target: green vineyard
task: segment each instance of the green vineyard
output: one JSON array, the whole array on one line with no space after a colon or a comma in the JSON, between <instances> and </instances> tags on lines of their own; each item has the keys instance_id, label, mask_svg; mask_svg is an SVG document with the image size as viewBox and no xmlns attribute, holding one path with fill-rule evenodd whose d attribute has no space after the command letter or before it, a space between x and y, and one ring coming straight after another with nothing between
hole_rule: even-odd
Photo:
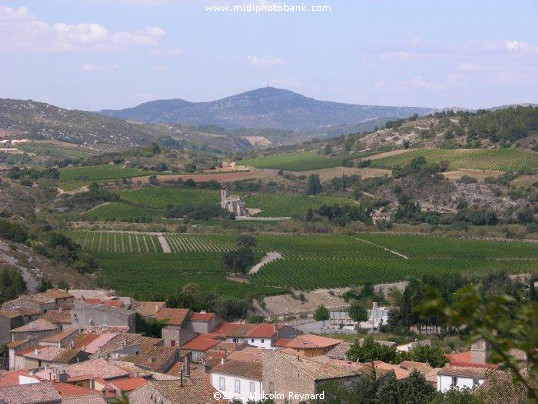
<instances>
[{"instance_id":1,"label":"green vineyard","mask_svg":"<svg viewBox=\"0 0 538 404\"><path fill-rule=\"evenodd\" d=\"M255 158L241 161L241 165L250 166L263 169L265 168L274 169L279 169L293 171L303 171L337 167L341 165L341 159L325 157L319 155L313 152L303 152L301 153L292 153L273 155Z\"/></svg>"},{"instance_id":2,"label":"green vineyard","mask_svg":"<svg viewBox=\"0 0 538 404\"><path fill-rule=\"evenodd\" d=\"M408 152L373 160L371 166L385 168L392 168L396 166L404 166L410 163L413 158L421 156L431 163L438 163L444 160L449 162L449 169L453 170L460 169L495 170L503 171L522 170L534 170L538 169L538 153L528 150L510 148L506 149L496 149L492 150L476 149L423 149L409 150Z\"/></svg>"},{"instance_id":3,"label":"green vineyard","mask_svg":"<svg viewBox=\"0 0 538 404\"><path fill-rule=\"evenodd\" d=\"M189 282L198 282L206 289L218 288L235 295L243 293L270 294L283 293L290 288L308 289L342 287L360 284L364 282L392 282L430 274L472 273L503 270L514 273L538 272L538 250L535 243L515 241L499 241L467 240L415 235L360 234L355 236L345 235L294 235L264 234L256 237L258 258L271 251L279 252L283 258L267 264L258 272L250 277L250 284L232 282L226 279L221 254L235 248L236 235L210 234L199 235L169 233L161 235L124 232L103 232L77 231L69 233L85 250L94 251L104 268L104 276L112 285L120 290L146 296L152 293L168 293ZM165 243L171 253L163 253L161 242Z\"/></svg>"}]
</instances>

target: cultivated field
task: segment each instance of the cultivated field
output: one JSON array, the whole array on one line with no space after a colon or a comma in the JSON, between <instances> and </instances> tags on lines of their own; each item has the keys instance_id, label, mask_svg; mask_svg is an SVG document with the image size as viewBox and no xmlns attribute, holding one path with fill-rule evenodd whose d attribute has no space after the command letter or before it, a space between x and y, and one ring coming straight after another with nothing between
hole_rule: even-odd
<instances>
[{"instance_id":1,"label":"cultivated field","mask_svg":"<svg viewBox=\"0 0 538 404\"><path fill-rule=\"evenodd\" d=\"M111 202L98 206L87 212L83 216L86 220L109 221L134 222L147 221L150 219L161 219L164 215L164 210L146 207L134 206L119 202Z\"/></svg>"},{"instance_id":2,"label":"cultivated field","mask_svg":"<svg viewBox=\"0 0 538 404\"><path fill-rule=\"evenodd\" d=\"M268 252L275 251L281 254L283 258L267 264L258 272L250 277L251 293L281 293L288 288L305 289L345 287L360 284L367 281L375 283L392 282L430 274L469 273L502 270L514 272L538 272L538 244L514 241L497 241L467 240L411 235L362 234L356 236L344 235L274 235L264 234L256 236L258 244L256 254L260 258ZM168 291L171 287L199 280L204 283L203 288L213 288L222 283L236 295L248 291L243 283L233 283L225 279L222 264L222 253L235 248L235 235L219 235L166 234L165 238L172 252L163 255L156 235L117 233L78 231L70 234L87 250L98 251L98 256L107 258L103 261L105 278L120 290L147 294ZM166 276L169 282L163 281L162 276Z\"/></svg>"},{"instance_id":3,"label":"cultivated field","mask_svg":"<svg viewBox=\"0 0 538 404\"><path fill-rule=\"evenodd\" d=\"M261 193L256 193L247 195L243 198L246 204L247 208L255 208L263 210L254 216L270 217L284 217L296 215L305 215L309 208L315 209L320 207L323 204L348 204L352 203L351 199L336 197L315 195L313 196L299 194L298 195Z\"/></svg>"},{"instance_id":4,"label":"cultivated field","mask_svg":"<svg viewBox=\"0 0 538 404\"><path fill-rule=\"evenodd\" d=\"M215 204L220 202L220 190L215 190L176 188L160 188L157 190L154 188L143 188L143 189L124 191L120 193L122 199L145 206L156 208L165 208L169 205L173 205L190 204L194 205L203 204Z\"/></svg>"},{"instance_id":5,"label":"cultivated field","mask_svg":"<svg viewBox=\"0 0 538 404\"><path fill-rule=\"evenodd\" d=\"M538 153L528 150L510 148L506 149L485 150L473 149L425 149L409 150L408 152L376 159L372 156L372 166L379 167L386 167L391 168L397 166L404 166L410 162L414 157L423 156L429 163L438 163L442 161L448 161L450 164L449 168L452 170L463 169L488 170L506 171L517 170L534 170L538 169Z\"/></svg>"},{"instance_id":6,"label":"cultivated field","mask_svg":"<svg viewBox=\"0 0 538 404\"><path fill-rule=\"evenodd\" d=\"M266 168L279 169L293 171L303 171L321 169L336 167L341 165L341 160L336 158L323 157L313 152L300 152L298 153L292 153L273 155L244 160L239 163L245 166L250 166L258 168Z\"/></svg>"},{"instance_id":7,"label":"cultivated field","mask_svg":"<svg viewBox=\"0 0 538 404\"><path fill-rule=\"evenodd\" d=\"M78 167L68 167L60 169L60 179L64 181L71 181L82 180L91 181L113 179L129 178L134 177L147 176L155 173L135 168L123 168L123 166L107 164L106 165L102 165Z\"/></svg>"}]
</instances>

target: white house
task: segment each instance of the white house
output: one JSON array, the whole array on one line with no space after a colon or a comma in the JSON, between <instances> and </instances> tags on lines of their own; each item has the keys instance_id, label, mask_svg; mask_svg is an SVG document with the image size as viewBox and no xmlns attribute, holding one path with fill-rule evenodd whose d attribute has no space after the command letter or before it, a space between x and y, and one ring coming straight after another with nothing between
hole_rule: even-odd
<instances>
[{"instance_id":1,"label":"white house","mask_svg":"<svg viewBox=\"0 0 538 404\"><path fill-rule=\"evenodd\" d=\"M228 361L223 360L221 364L214 367L211 371L211 383L213 387L221 392L226 400L230 401L234 399L238 399L245 403L251 400L260 400L262 393L262 363L259 361L236 361L232 360Z\"/></svg>"},{"instance_id":2,"label":"white house","mask_svg":"<svg viewBox=\"0 0 538 404\"><path fill-rule=\"evenodd\" d=\"M483 384L487 377L488 372L494 371L488 366L461 366L447 365L446 367L440 370L437 374L437 390L444 393L453 387L457 387L459 389L469 388L471 390Z\"/></svg>"},{"instance_id":3,"label":"white house","mask_svg":"<svg viewBox=\"0 0 538 404\"><path fill-rule=\"evenodd\" d=\"M246 343L251 346L266 349L277 349L272 344L281 338L286 338L290 339L295 337L299 333L295 329L282 323L276 324L270 324L265 323L261 324L243 324L226 334L226 342L233 343Z\"/></svg>"}]
</instances>

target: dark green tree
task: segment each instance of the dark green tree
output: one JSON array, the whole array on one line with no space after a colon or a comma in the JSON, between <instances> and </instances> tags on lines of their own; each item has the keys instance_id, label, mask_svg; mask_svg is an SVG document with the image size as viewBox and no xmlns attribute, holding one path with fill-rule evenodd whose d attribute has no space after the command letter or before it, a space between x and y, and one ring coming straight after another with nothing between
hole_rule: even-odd
<instances>
[{"instance_id":1,"label":"dark green tree","mask_svg":"<svg viewBox=\"0 0 538 404\"><path fill-rule=\"evenodd\" d=\"M315 321L323 321L323 323L328 320L330 319L330 314L328 309L323 305L319 305L316 309L314 313L313 317Z\"/></svg>"},{"instance_id":2,"label":"dark green tree","mask_svg":"<svg viewBox=\"0 0 538 404\"><path fill-rule=\"evenodd\" d=\"M314 195L318 194L322 192L322 187L319 175L317 174L310 174L308 178L307 192L305 192L309 195Z\"/></svg>"}]
</instances>

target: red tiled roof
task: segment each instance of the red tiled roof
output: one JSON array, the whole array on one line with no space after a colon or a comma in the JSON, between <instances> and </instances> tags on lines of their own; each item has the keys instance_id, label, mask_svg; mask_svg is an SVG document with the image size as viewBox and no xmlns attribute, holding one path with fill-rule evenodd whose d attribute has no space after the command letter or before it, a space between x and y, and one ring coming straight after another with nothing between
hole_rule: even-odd
<instances>
[{"instance_id":1,"label":"red tiled roof","mask_svg":"<svg viewBox=\"0 0 538 404\"><path fill-rule=\"evenodd\" d=\"M460 353L452 354L446 354L445 356L448 358L450 365L461 367L476 367L494 369L498 368L500 366L497 364L475 362L472 361L472 356L471 351L465 351Z\"/></svg>"},{"instance_id":2,"label":"red tiled roof","mask_svg":"<svg viewBox=\"0 0 538 404\"><path fill-rule=\"evenodd\" d=\"M407 378L411 373L411 371L402 368L397 365L394 365L386 363L382 361L374 361L375 371L376 369L376 375L378 375L378 370L387 371L393 371L395 374L397 380L399 380Z\"/></svg>"},{"instance_id":3,"label":"red tiled roof","mask_svg":"<svg viewBox=\"0 0 538 404\"><path fill-rule=\"evenodd\" d=\"M206 335L217 338L224 338L234 330L240 327L242 325L239 323L235 323L223 322L216 328Z\"/></svg>"},{"instance_id":4,"label":"red tiled roof","mask_svg":"<svg viewBox=\"0 0 538 404\"><path fill-rule=\"evenodd\" d=\"M204 352L210 349L219 343L219 341L210 338L205 334L201 334L180 347L183 350L192 350Z\"/></svg>"},{"instance_id":5,"label":"red tiled roof","mask_svg":"<svg viewBox=\"0 0 538 404\"><path fill-rule=\"evenodd\" d=\"M155 317L160 320L167 320L167 325L174 325L178 326L187 320L187 318L190 313L189 309L166 308L162 308L156 313Z\"/></svg>"},{"instance_id":6,"label":"red tiled roof","mask_svg":"<svg viewBox=\"0 0 538 404\"><path fill-rule=\"evenodd\" d=\"M73 384L57 382L53 382L53 386L56 390L62 397L85 396L90 394L95 395L99 395L98 391L86 388Z\"/></svg>"},{"instance_id":7,"label":"red tiled roof","mask_svg":"<svg viewBox=\"0 0 538 404\"><path fill-rule=\"evenodd\" d=\"M269 324L264 323L256 325L256 327L247 333L247 337L252 338L271 338L275 335L277 331L283 328L285 326L282 324Z\"/></svg>"},{"instance_id":8,"label":"red tiled roof","mask_svg":"<svg viewBox=\"0 0 538 404\"><path fill-rule=\"evenodd\" d=\"M438 375L455 377L459 377L480 378L485 379L487 375L492 369L487 367L479 366L459 366L450 364L442 368L438 373Z\"/></svg>"},{"instance_id":9,"label":"red tiled roof","mask_svg":"<svg viewBox=\"0 0 538 404\"><path fill-rule=\"evenodd\" d=\"M290 341L286 346L287 348L300 349L315 349L333 347L343 342L342 340L330 338L323 337L311 334L304 334L306 335L301 335Z\"/></svg>"},{"instance_id":10,"label":"red tiled roof","mask_svg":"<svg viewBox=\"0 0 538 404\"><path fill-rule=\"evenodd\" d=\"M110 384L118 389L123 392L129 392L147 383L145 379L141 377L128 377L130 378L125 378L113 380Z\"/></svg>"},{"instance_id":11,"label":"red tiled roof","mask_svg":"<svg viewBox=\"0 0 538 404\"><path fill-rule=\"evenodd\" d=\"M179 361L177 362L175 362L172 366L166 373L168 375L179 376L181 371L183 367L183 362Z\"/></svg>"},{"instance_id":12,"label":"red tiled roof","mask_svg":"<svg viewBox=\"0 0 538 404\"><path fill-rule=\"evenodd\" d=\"M143 301L134 301L132 307L133 311L134 310L142 316L155 316L160 309L165 307L165 302Z\"/></svg>"},{"instance_id":13,"label":"red tiled roof","mask_svg":"<svg viewBox=\"0 0 538 404\"><path fill-rule=\"evenodd\" d=\"M209 321L213 318L215 317L215 313L210 313L196 312L194 313L193 313L190 319L190 321L200 321L205 322Z\"/></svg>"},{"instance_id":14,"label":"red tiled roof","mask_svg":"<svg viewBox=\"0 0 538 404\"><path fill-rule=\"evenodd\" d=\"M287 345L288 343L292 341L291 339L283 338L279 338L279 339L274 342L273 342L272 346L279 347L283 347Z\"/></svg>"},{"instance_id":15,"label":"red tiled roof","mask_svg":"<svg viewBox=\"0 0 538 404\"><path fill-rule=\"evenodd\" d=\"M99 377L105 380L128 376L129 373L105 359L92 359L63 367L61 368L66 371L69 380L84 378L80 380L85 380L89 378L95 378ZM48 380L50 376L50 371L54 376L54 370L49 370L38 371L36 375Z\"/></svg>"},{"instance_id":16,"label":"red tiled roof","mask_svg":"<svg viewBox=\"0 0 538 404\"><path fill-rule=\"evenodd\" d=\"M237 327L230 331L226 336L228 338L246 338L248 333L249 333L254 330L257 326L256 324L241 324Z\"/></svg>"},{"instance_id":17,"label":"red tiled roof","mask_svg":"<svg viewBox=\"0 0 538 404\"><path fill-rule=\"evenodd\" d=\"M20 369L22 370L17 370L5 372L1 374L0 375L0 387L5 386L19 385L19 376L22 375L28 375L28 371L25 369Z\"/></svg>"},{"instance_id":18,"label":"red tiled roof","mask_svg":"<svg viewBox=\"0 0 538 404\"><path fill-rule=\"evenodd\" d=\"M39 293L39 295L43 295L54 299L62 299L73 298L73 295L70 294L61 289L50 289L44 292Z\"/></svg>"},{"instance_id":19,"label":"red tiled roof","mask_svg":"<svg viewBox=\"0 0 538 404\"><path fill-rule=\"evenodd\" d=\"M42 382L40 383L33 383L14 386L8 386L0 388L0 402L3 402L11 404L26 404L51 403L60 403L61 398L57 391L54 388L51 383Z\"/></svg>"}]
</instances>

